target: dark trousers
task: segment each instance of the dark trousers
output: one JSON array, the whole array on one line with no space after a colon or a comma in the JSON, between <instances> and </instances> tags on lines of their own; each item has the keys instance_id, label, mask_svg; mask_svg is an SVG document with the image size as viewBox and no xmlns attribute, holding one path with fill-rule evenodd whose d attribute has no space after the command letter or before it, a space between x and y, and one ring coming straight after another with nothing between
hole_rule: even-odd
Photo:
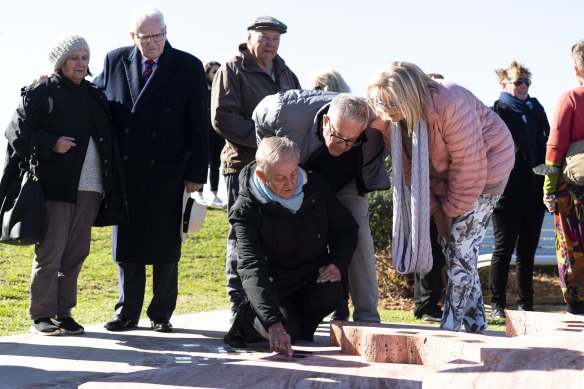
<instances>
[{"instance_id":1,"label":"dark trousers","mask_svg":"<svg viewBox=\"0 0 584 389\"><path fill-rule=\"evenodd\" d=\"M424 314L436 314L439 310L438 303L442 296L443 287L442 270L445 264L445 257L441 246L437 241L437 228L434 220L431 220L430 227L430 234L433 262L433 266L430 272L419 272L414 274L414 315L419 318Z\"/></svg>"},{"instance_id":2,"label":"dark trousers","mask_svg":"<svg viewBox=\"0 0 584 389\"><path fill-rule=\"evenodd\" d=\"M490 290L492 295L491 302L493 307L506 308L506 288L511 259L514 251L516 250L516 272L515 289L518 297L517 302L519 307L526 310L533 310L533 277L534 257L538 243L545 212L540 203L536 201L533 210L524 214L514 212L495 210L492 216L495 246L492 257L489 278Z\"/></svg>"},{"instance_id":3,"label":"dark trousers","mask_svg":"<svg viewBox=\"0 0 584 389\"><path fill-rule=\"evenodd\" d=\"M221 163L220 156L223 148L225 144L225 140L220 136L213 130L211 130L209 136L209 175L210 191L218 191L219 184L220 170Z\"/></svg>"},{"instance_id":4,"label":"dark trousers","mask_svg":"<svg viewBox=\"0 0 584 389\"><path fill-rule=\"evenodd\" d=\"M286 330L292 339L299 339L312 341L317 328L324 318L334 311L343 299L343 289L340 282L326 282L324 283L316 283L310 284L280 301L280 310L284 317L284 323Z\"/></svg>"},{"instance_id":5,"label":"dark trousers","mask_svg":"<svg viewBox=\"0 0 584 389\"><path fill-rule=\"evenodd\" d=\"M150 319L156 321L169 321L176 306L176 302L178 294L178 263L170 263L168 264L159 264L153 265L153 296L147 310L147 314ZM146 265L142 264L124 263L118 263L119 276L118 289L119 299L115 306L115 312L131 319L139 319L143 304L146 281Z\"/></svg>"}]
</instances>

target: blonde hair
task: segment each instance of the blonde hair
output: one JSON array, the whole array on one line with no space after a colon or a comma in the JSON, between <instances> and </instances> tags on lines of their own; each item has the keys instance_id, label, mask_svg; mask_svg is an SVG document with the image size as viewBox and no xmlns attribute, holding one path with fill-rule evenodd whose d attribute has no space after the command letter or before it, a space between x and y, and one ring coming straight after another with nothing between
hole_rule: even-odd
<instances>
[{"instance_id":1,"label":"blonde hair","mask_svg":"<svg viewBox=\"0 0 584 389\"><path fill-rule=\"evenodd\" d=\"M272 136L272 137L263 138L259 143L255 159L256 159L257 169L265 174L268 167L276 164L281 161L294 160L298 163L300 156L299 150L295 143L289 139L285 137Z\"/></svg>"},{"instance_id":2,"label":"blonde hair","mask_svg":"<svg viewBox=\"0 0 584 389\"><path fill-rule=\"evenodd\" d=\"M387 106L392 102L398 105L404 117L405 125L410 135L416 123L421 120L426 120L426 107L430 98L430 91L438 91L439 84L431 78L416 65L412 63L406 62L391 61L385 64L374 78L372 83L368 86L367 93L367 100L372 109L380 113L376 103L378 101Z\"/></svg>"},{"instance_id":3,"label":"blonde hair","mask_svg":"<svg viewBox=\"0 0 584 389\"><path fill-rule=\"evenodd\" d=\"M519 77L523 76L531 79L532 75L528 68L517 62L517 60L513 60L509 66L505 68L496 69L495 72L499 81L501 85L505 84L508 80L513 82L516 81Z\"/></svg>"},{"instance_id":4,"label":"blonde hair","mask_svg":"<svg viewBox=\"0 0 584 389\"><path fill-rule=\"evenodd\" d=\"M575 65L578 69L583 70L584 70L584 41L580 41L572 46L571 53L572 51L572 57Z\"/></svg>"},{"instance_id":5,"label":"blonde hair","mask_svg":"<svg viewBox=\"0 0 584 389\"><path fill-rule=\"evenodd\" d=\"M324 69L317 73L312 76L315 86L320 85L322 90L343 93L350 93L351 89L350 88L338 71L331 69Z\"/></svg>"}]
</instances>

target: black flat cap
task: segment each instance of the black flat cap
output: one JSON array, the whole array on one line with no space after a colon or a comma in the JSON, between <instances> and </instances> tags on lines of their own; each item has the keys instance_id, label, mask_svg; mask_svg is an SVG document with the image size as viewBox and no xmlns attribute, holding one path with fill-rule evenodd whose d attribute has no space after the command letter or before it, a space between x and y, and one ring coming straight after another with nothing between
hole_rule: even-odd
<instances>
[{"instance_id":1,"label":"black flat cap","mask_svg":"<svg viewBox=\"0 0 584 389\"><path fill-rule=\"evenodd\" d=\"M283 34L287 32L287 26L275 18L270 16L258 16L253 22L249 27L248 25L248 30L268 29L272 29L277 31Z\"/></svg>"}]
</instances>

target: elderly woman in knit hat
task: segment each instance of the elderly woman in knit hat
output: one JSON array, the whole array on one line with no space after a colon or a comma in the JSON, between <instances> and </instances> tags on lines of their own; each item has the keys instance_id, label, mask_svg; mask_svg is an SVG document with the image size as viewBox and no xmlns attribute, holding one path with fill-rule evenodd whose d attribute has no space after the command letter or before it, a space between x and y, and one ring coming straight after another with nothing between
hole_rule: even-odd
<instances>
[{"instance_id":1,"label":"elderly woman in knit hat","mask_svg":"<svg viewBox=\"0 0 584 389\"><path fill-rule=\"evenodd\" d=\"M494 206L504 189L514 162L514 144L510 132L501 118L465 88L455 84L433 80L415 64L406 62L389 62L378 73L368 88L369 102L386 121L386 126L378 125L392 154L392 184L394 192L394 238L392 242L393 260L399 272L427 272L433 267L430 253L429 228L430 216L435 220L438 231L438 236L448 264L448 283L440 327L458 332L464 323L466 332L482 332L487 326L480 282L477 269L478 249Z\"/></svg>"},{"instance_id":2,"label":"elderly woman in knit hat","mask_svg":"<svg viewBox=\"0 0 584 389\"><path fill-rule=\"evenodd\" d=\"M21 101L6 131L8 142L8 164L15 164L30 156L31 139L38 139L38 160L37 175L42 186L46 202L46 221L43 238L35 247L32 270L29 313L33 322L31 331L45 335L72 334L84 334L84 328L73 319L71 313L77 302L77 279L83 263L90 251L91 225L109 225L123 223L127 218L123 188L119 179L120 175L117 153L117 145L113 136L108 104L105 95L84 79L89 73L90 49L85 39L78 35L68 35L56 41L49 52L49 61L54 71L53 75L23 89Z\"/></svg>"}]
</instances>

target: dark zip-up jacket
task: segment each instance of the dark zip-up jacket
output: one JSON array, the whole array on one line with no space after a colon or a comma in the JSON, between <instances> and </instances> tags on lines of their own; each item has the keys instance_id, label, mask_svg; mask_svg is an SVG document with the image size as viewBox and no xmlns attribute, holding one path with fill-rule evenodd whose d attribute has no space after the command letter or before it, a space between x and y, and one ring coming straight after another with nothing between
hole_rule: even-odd
<instances>
[{"instance_id":1,"label":"dark zip-up jacket","mask_svg":"<svg viewBox=\"0 0 584 389\"><path fill-rule=\"evenodd\" d=\"M333 263L345 274L356 246L358 227L348 210L341 204L324 178L318 173L307 172L308 181L303 187L304 195L302 206L295 214L276 203L260 203L249 190L249 180L257 165L253 161L243 169L239 177L240 185L239 197L229 213L229 220L236 232L238 256L238 273L241 278L244 289L259 318L266 327L283 320L278 301L287 297L304 286L316 281L320 267Z\"/></svg>"},{"instance_id":2,"label":"dark zip-up jacket","mask_svg":"<svg viewBox=\"0 0 584 389\"><path fill-rule=\"evenodd\" d=\"M39 131L39 144L37 172L46 200L76 203L81 172L91 135L99 153L105 195L95 225L124 224L128 220L127 202L118 145L113 130L108 102L104 94L91 83L84 79L78 86L66 77L59 75L55 75L23 89L21 102L6 130L6 135L8 142L9 164L29 157L31 137L34 131ZM61 136L73 137L76 145L64 154L53 152L54 145ZM10 171L10 166L6 166L6 171Z\"/></svg>"}]
</instances>

